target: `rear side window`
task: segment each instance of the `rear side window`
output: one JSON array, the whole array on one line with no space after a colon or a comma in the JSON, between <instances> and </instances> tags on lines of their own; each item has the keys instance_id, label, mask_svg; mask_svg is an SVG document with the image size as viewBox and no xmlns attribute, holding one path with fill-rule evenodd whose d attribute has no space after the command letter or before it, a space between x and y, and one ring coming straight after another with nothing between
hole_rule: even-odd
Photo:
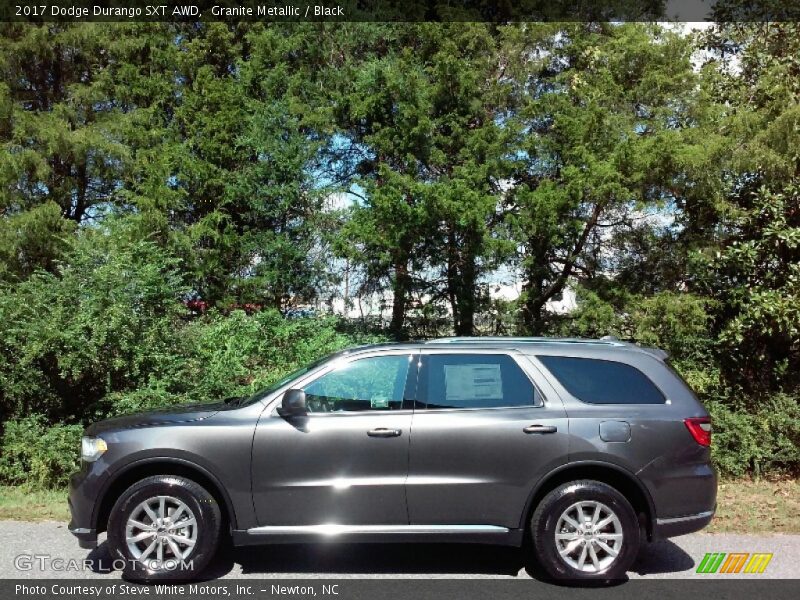
<instances>
[{"instance_id":1,"label":"rear side window","mask_svg":"<svg viewBox=\"0 0 800 600\"><path fill-rule=\"evenodd\" d=\"M633 366L618 362L585 358L558 356L536 356L567 390L571 394L583 402L594 404L664 404L665 396L643 373Z\"/></svg>"},{"instance_id":2,"label":"rear side window","mask_svg":"<svg viewBox=\"0 0 800 600\"><path fill-rule=\"evenodd\" d=\"M465 408L495 408L540 405L541 401L531 381L512 358L506 355L446 354L432 354L425 357L421 373L420 400L426 409Z\"/></svg>"}]
</instances>

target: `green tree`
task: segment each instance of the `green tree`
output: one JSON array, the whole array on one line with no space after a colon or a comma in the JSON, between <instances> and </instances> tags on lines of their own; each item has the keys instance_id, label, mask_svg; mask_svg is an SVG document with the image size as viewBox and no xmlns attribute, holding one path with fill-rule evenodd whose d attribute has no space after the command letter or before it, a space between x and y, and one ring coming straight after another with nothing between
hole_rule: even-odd
<instances>
[{"instance_id":1,"label":"green tree","mask_svg":"<svg viewBox=\"0 0 800 600\"><path fill-rule=\"evenodd\" d=\"M410 27L389 26L365 29L366 47L363 38L350 66L354 85L345 86L337 119L350 144L345 151L355 154L354 179L365 192L363 203L354 210L352 224L344 230L345 239L352 240L350 257L366 266L368 281L390 280L394 303L390 331L402 337L406 310L413 292L450 302L457 334L472 334L480 274L494 266L501 245L492 236L506 147L501 120L504 103L499 51L502 40L496 29L485 24L427 24Z\"/></svg>"},{"instance_id":2,"label":"green tree","mask_svg":"<svg viewBox=\"0 0 800 600\"><path fill-rule=\"evenodd\" d=\"M8 213L22 210L47 201L57 203L64 217L79 222L115 199L116 185L126 152L115 136L118 107L105 88L102 72L109 63L107 48L116 28L103 24L79 25L4 23L0 32L0 118L0 209Z\"/></svg>"},{"instance_id":3,"label":"green tree","mask_svg":"<svg viewBox=\"0 0 800 600\"><path fill-rule=\"evenodd\" d=\"M631 227L636 212L664 205L674 194L680 175L681 130L689 125L694 78L690 58L692 47L689 39L657 25L583 23L526 29L518 34L515 64L510 67L519 83L519 112L513 119L519 135L518 166L506 200L508 233L520 249L518 260L525 281L522 302L522 328L529 333L541 333L546 325L545 303L562 291L572 277L590 278L605 268L603 250L614 229Z\"/></svg>"},{"instance_id":4,"label":"green tree","mask_svg":"<svg viewBox=\"0 0 800 600\"><path fill-rule=\"evenodd\" d=\"M120 201L119 182L129 152L118 136L122 108L107 84L105 71L112 62L108 49L117 32L116 26L101 24L80 25L0 23L0 214L2 218L0 225L0 279L25 279L38 268L52 270L64 247L64 240L78 223L84 223L101 215Z\"/></svg>"},{"instance_id":5,"label":"green tree","mask_svg":"<svg viewBox=\"0 0 800 600\"><path fill-rule=\"evenodd\" d=\"M210 23L180 30L173 62L164 66L175 69L175 100L168 101L161 114L166 142L146 143L139 152L132 197L138 209L147 213L185 263L193 290L211 304L255 303L282 308L292 297L313 298L322 272L319 264L310 258L314 242L312 221L323 197L310 176L323 133L314 128L316 115L307 115L301 98L306 88L296 88L299 73L286 80L273 70L309 45L310 30L299 36L270 27ZM306 72L313 69L313 56L299 60Z\"/></svg>"},{"instance_id":6,"label":"green tree","mask_svg":"<svg viewBox=\"0 0 800 600\"><path fill-rule=\"evenodd\" d=\"M717 168L722 194L712 210L714 235L707 235L694 264L698 289L719 301L716 319L720 342L720 355L726 381L743 388L748 396L785 391L797 394L800 384L800 266L800 64L800 27L792 23L728 23L714 27L703 40L711 56L704 67L706 96L716 109L715 119L705 124L705 129L725 131L725 158Z\"/></svg>"},{"instance_id":7,"label":"green tree","mask_svg":"<svg viewBox=\"0 0 800 600\"><path fill-rule=\"evenodd\" d=\"M335 118L344 140L339 142L338 154L342 163L342 179L363 192L362 199L354 207L336 245L342 255L365 270L365 288L376 288L388 282L393 294L390 330L397 339L405 336L405 316L415 285L412 273L421 271L425 265L424 248L429 229L422 196L432 135L430 88L420 56L410 51L411 44L419 39L419 28L388 25L352 25L344 37L344 54L349 58L342 66L345 77L337 81Z\"/></svg>"},{"instance_id":8,"label":"green tree","mask_svg":"<svg viewBox=\"0 0 800 600\"><path fill-rule=\"evenodd\" d=\"M443 265L445 292L452 310L455 334L473 335L475 314L481 308L479 286L482 275L495 269L512 247L497 235L504 179L510 174L511 136L504 122L513 107L511 103L513 84L505 75L504 31L481 24L472 26L454 25L435 33L439 41L428 59L435 119L433 140L436 150L430 162L436 176L429 195L429 210L438 226L438 234L431 259L432 266Z\"/></svg>"},{"instance_id":9,"label":"green tree","mask_svg":"<svg viewBox=\"0 0 800 600\"><path fill-rule=\"evenodd\" d=\"M60 209L54 202L49 201L31 209L0 218L0 281L17 281L26 279L38 269L54 272L58 261L63 255L69 244L69 240L76 227L75 223L62 217Z\"/></svg>"}]
</instances>

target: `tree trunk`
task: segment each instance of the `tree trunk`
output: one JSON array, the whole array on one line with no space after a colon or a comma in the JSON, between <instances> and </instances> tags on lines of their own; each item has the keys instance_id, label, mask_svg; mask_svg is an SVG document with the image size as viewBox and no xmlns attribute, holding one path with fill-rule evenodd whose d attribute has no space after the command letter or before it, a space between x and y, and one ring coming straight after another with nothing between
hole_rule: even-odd
<instances>
[{"instance_id":1,"label":"tree trunk","mask_svg":"<svg viewBox=\"0 0 800 600\"><path fill-rule=\"evenodd\" d=\"M474 318L476 306L476 280L477 276L476 259L478 240L478 234L471 229L466 232L461 249L457 247L456 236L452 234L448 237L449 253L448 285L453 312L454 328L455 334L459 336L469 336L474 335Z\"/></svg>"},{"instance_id":2,"label":"tree trunk","mask_svg":"<svg viewBox=\"0 0 800 600\"><path fill-rule=\"evenodd\" d=\"M457 264L458 260L456 248L456 237L452 226L448 228L447 243L447 268L446 272L447 292L452 314L454 331L457 333L460 321L457 289L458 276L457 269Z\"/></svg>"},{"instance_id":3,"label":"tree trunk","mask_svg":"<svg viewBox=\"0 0 800 600\"><path fill-rule=\"evenodd\" d=\"M560 271L556 274L547 275L547 255L537 239L531 239L529 244L534 258L529 257L530 267L527 271L527 276L524 288L526 295L522 311L522 323L525 333L532 335L540 335L544 333L545 327L545 318L544 309L547 302L556 295L562 292L572 274L576 262L583 250L590 234L595 228L605 205L603 202L597 202L585 224L582 231L568 255ZM553 278L551 282L546 284L549 278Z\"/></svg>"},{"instance_id":4,"label":"tree trunk","mask_svg":"<svg viewBox=\"0 0 800 600\"><path fill-rule=\"evenodd\" d=\"M466 237L464 252L462 256L462 271L460 281L460 297L459 302L460 306L459 313L460 318L456 330L456 334L462 336L469 336L474 335L474 318L476 307L476 284L477 272L476 265L477 243L477 234L471 230Z\"/></svg>"},{"instance_id":5,"label":"tree trunk","mask_svg":"<svg viewBox=\"0 0 800 600\"><path fill-rule=\"evenodd\" d=\"M407 252L404 250L398 252L395 259L393 268L394 272L392 316L389 329L393 337L397 340L404 340L408 338L407 333L404 327L406 306L410 287L410 277L408 265L409 261Z\"/></svg>"},{"instance_id":6,"label":"tree trunk","mask_svg":"<svg viewBox=\"0 0 800 600\"><path fill-rule=\"evenodd\" d=\"M526 277L526 282L523 286L524 300L521 310L521 329L520 333L535 336L542 335L544 331L544 307L546 303L546 299L542 301L542 292L544 285L539 268L531 268Z\"/></svg>"},{"instance_id":7,"label":"tree trunk","mask_svg":"<svg viewBox=\"0 0 800 600\"><path fill-rule=\"evenodd\" d=\"M475 306L474 297L467 297L466 295L460 299L459 318L455 326L455 334L459 336L470 336L474 335L474 310Z\"/></svg>"}]
</instances>

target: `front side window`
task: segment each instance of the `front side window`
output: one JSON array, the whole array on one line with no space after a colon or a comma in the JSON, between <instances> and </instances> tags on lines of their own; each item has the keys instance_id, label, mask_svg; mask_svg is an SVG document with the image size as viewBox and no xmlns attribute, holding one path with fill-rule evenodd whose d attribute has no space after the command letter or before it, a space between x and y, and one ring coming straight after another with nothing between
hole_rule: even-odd
<instances>
[{"instance_id":1,"label":"front side window","mask_svg":"<svg viewBox=\"0 0 800 600\"><path fill-rule=\"evenodd\" d=\"M381 411L402 409L404 390L411 362L409 355L391 355L378 357L364 358L346 363L305 386L307 408L310 413L372 410Z\"/></svg>"},{"instance_id":2,"label":"front side window","mask_svg":"<svg viewBox=\"0 0 800 600\"><path fill-rule=\"evenodd\" d=\"M560 356L536 356L569 393L581 401L592 404L664 404L665 396L646 375L633 366L619 362L595 359Z\"/></svg>"},{"instance_id":3,"label":"front side window","mask_svg":"<svg viewBox=\"0 0 800 600\"><path fill-rule=\"evenodd\" d=\"M431 409L460 408L489 408L533 406L541 403L533 384L513 359L508 355L438 354L425 356L420 385L421 401L424 408Z\"/></svg>"}]
</instances>

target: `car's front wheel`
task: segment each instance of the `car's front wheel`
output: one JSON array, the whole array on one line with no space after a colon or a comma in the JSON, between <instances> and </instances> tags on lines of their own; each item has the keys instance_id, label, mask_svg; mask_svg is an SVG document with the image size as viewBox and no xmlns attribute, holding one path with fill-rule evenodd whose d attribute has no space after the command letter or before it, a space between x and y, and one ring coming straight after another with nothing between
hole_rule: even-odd
<instances>
[{"instance_id":1,"label":"car's front wheel","mask_svg":"<svg viewBox=\"0 0 800 600\"><path fill-rule=\"evenodd\" d=\"M146 478L134 484L120 496L112 509L108 525L108 543L113 557L124 562L123 575L131 579L147 581L185 579L193 578L207 565L215 553L219 542L221 526L221 513L217 502L209 492L194 481L178 476L160 475Z\"/></svg>"},{"instance_id":2,"label":"car's front wheel","mask_svg":"<svg viewBox=\"0 0 800 600\"><path fill-rule=\"evenodd\" d=\"M611 581L623 578L637 556L639 550L640 532L636 514L628 500L616 489L604 483L592 480L580 480L563 484L546 495L538 505L531 520L531 542L539 564L553 579L580 581Z\"/></svg>"}]
</instances>

